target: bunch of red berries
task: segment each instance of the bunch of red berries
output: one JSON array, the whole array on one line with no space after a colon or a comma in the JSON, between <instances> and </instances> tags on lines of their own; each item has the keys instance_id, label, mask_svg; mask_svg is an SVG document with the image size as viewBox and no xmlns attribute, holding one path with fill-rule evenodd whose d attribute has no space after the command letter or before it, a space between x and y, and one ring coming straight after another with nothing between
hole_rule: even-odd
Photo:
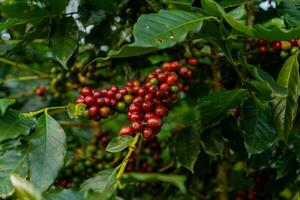
<instances>
[{"instance_id":1,"label":"bunch of red berries","mask_svg":"<svg viewBox=\"0 0 300 200\"><path fill-rule=\"evenodd\" d=\"M269 49L271 49L275 52L280 52L280 55L283 59L291 54L295 54L299 49L300 45L300 39L292 39L294 40L286 41L275 41L259 40L257 41L258 49L258 50L260 54L264 54L271 50Z\"/></svg>"},{"instance_id":2,"label":"bunch of red berries","mask_svg":"<svg viewBox=\"0 0 300 200\"><path fill-rule=\"evenodd\" d=\"M172 62L165 62L162 67L163 68L158 68L153 72L147 76L146 80L141 86L133 87L133 91L135 95L136 95L129 107L128 114L128 119L131 124L123 127L120 131L120 135L132 135L139 132L146 139L152 138L159 132L163 122L163 118L167 116L169 111L172 107L173 102L178 98L180 91L189 91L189 86L184 86L180 79L181 78L189 78L192 76L192 72L187 68L181 65L181 63L177 61ZM127 83L126 87L130 87L132 85Z\"/></svg>"},{"instance_id":3,"label":"bunch of red berries","mask_svg":"<svg viewBox=\"0 0 300 200\"><path fill-rule=\"evenodd\" d=\"M80 95L77 99L76 103L81 103L86 104L87 108L87 115L92 119L99 122L101 118L106 118L110 115L114 113L114 111L121 112L119 113L125 112L128 106L132 101L133 97L128 87L124 88L119 88L115 85L112 85L111 88L98 90L87 87L81 88ZM140 85L140 81L133 81L133 85Z\"/></svg>"}]
</instances>

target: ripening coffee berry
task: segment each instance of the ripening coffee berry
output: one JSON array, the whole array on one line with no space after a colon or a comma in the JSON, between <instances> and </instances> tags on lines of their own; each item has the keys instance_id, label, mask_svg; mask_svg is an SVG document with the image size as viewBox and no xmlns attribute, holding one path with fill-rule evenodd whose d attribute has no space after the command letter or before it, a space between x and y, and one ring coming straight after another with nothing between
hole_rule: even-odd
<instances>
[{"instance_id":1,"label":"ripening coffee berry","mask_svg":"<svg viewBox=\"0 0 300 200\"><path fill-rule=\"evenodd\" d=\"M157 85L159 83L158 79L154 78L151 78L149 82L150 82L151 85Z\"/></svg>"},{"instance_id":2,"label":"ripening coffee berry","mask_svg":"<svg viewBox=\"0 0 300 200\"><path fill-rule=\"evenodd\" d=\"M178 93L179 92L179 88L177 86L173 85L171 88L171 92L174 93Z\"/></svg>"},{"instance_id":3,"label":"ripening coffee berry","mask_svg":"<svg viewBox=\"0 0 300 200\"><path fill-rule=\"evenodd\" d=\"M100 108L99 112L101 117L106 118L110 115L110 108L108 106L104 106Z\"/></svg>"},{"instance_id":4,"label":"ripening coffee berry","mask_svg":"<svg viewBox=\"0 0 300 200\"><path fill-rule=\"evenodd\" d=\"M123 97L123 101L127 104L130 104L132 102L133 98L133 96L129 94L128 94Z\"/></svg>"},{"instance_id":5,"label":"ripening coffee berry","mask_svg":"<svg viewBox=\"0 0 300 200\"><path fill-rule=\"evenodd\" d=\"M143 112L148 113L146 112L151 112L153 110L153 106L152 102L148 101L147 101L142 104L142 108Z\"/></svg>"},{"instance_id":6,"label":"ripening coffee berry","mask_svg":"<svg viewBox=\"0 0 300 200\"><path fill-rule=\"evenodd\" d=\"M167 115L168 114L168 110L164 107L160 105L159 105L155 107L154 114L160 117L163 117Z\"/></svg>"},{"instance_id":7,"label":"ripening coffee berry","mask_svg":"<svg viewBox=\"0 0 300 200\"><path fill-rule=\"evenodd\" d=\"M147 126L151 128L157 128L161 126L162 124L161 119L157 116L155 115L153 116L149 119L147 121Z\"/></svg>"},{"instance_id":8,"label":"ripening coffee berry","mask_svg":"<svg viewBox=\"0 0 300 200\"><path fill-rule=\"evenodd\" d=\"M148 127L144 128L144 129L142 133L142 135L145 139L149 139L154 137L155 135L152 129Z\"/></svg>"},{"instance_id":9,"label":"ripening coffee berry","mask_svg":"<svg viewBox=\"0 0 300 200\"><path fill-rule=\"evenodd\" d=\"M289 50L292 46L292 44L288 41L281 41L281 49L284 50Z\"/></svg>"},{"instance_id":10,"label":"ripening coffee berry","mask_svg":"<svg viewBox=\"0 0 300 200\"><path fill-rule=\"evenodd\" d=\"M83 87L80 92L81 95L86 96L91 95L91 89L88 87Z\"/></svg>"},{"instance_id":11,"label":"ripening coffee berry","mask_svg":"<svg viewBox=\"0 0 300 200\"><path fill-rule=\"evenodd\" d=\"M136 122L132 122L131 126L133 131L135 132L139 132L142 131L143 127L143 126L142 122L138 121L134 121Z\"/></svg>"},{"instance_id":12,"label":"ripening coffee berry","mask_svg":"<svg viewBox=\"0 0 300 200\"><path fill-rule=\"evenodd\" d=\"M260 46L264 46L268 43L264 40L261 40L261 39L257 41L257 44Z\"/></svg>"},{"instance_id":13,"label":"ripening coffee berry","mask_svg":"<svg viewBox=\"0 0 300 200\"><path fill-rule=\"evenodd\" d=\"M198 63L198 59L194 57L190 57L192 58L189 58L187 63L189 63L187 64L194 66L192 65L197 65Z\"/></svg>"},{"instance_id":14,"label":"ripening coffee berry","mask_svg":"<svg viewBox=\"0 0 300 200\"><path fill-rule=\"evenodd\" d=\"M88 111L89 111L89 115L92 116L94 116L98 114L99 112L99 108L96 106L91 106Z\"/></svg>"},{"instance_id":15,"label":"ripening coffee berry","mask_svg":"<svg viewBox=\"0 0 300 200\"><path fill-rule=\"evenodd\" d=\"M273 42L272 46L275 51L277 51L281 50L281 42L280 41L277 41Z\"/></svg>"},{"instance_id":16,"label":"ripening coffee berry","mask_svg":"<svg viewBox=\"0 0 300 200\"><path fill-rule=\"evenodd\" d=\"M258 50L260 54L264 54L268 52L268 48L265 46L260 46Z\"/></svg>"},{"instance_id":17,"label":"ripening coffee berry","mask_svg":"<svg viewBox=\"0 0 300 200\"><path fill-rule=\"evenodd\" d=\"M293 46L297 46L298 44L297 43L297 39L294 39L290 40L291 45Z\"/></svg>"},{"instance_id":18,"label":"ripening coffee berry","mask_svg":"<svg viewBox=\"0 0 300 200\"><path fill-rule=\"evenodd\" d=\"M117 109L120 113L121 112L125 111L126 107L126 106L125 102L121 102L123 101L117 103Z\"/></svg>"},{"instance_id":19,"label":"ripening coffee berry","mask_svg":"<svg viewBox=\"0 0 300 200\"><path fill-rule=\"evenodd\" d=\"M92 96L86 96L85 99L85 104L89 106L92 106L94 104L95 100Z\"/></svg>"},{"instance_id":20,"label":"ripening coffee berry","mask_svg":"<svg viewBox=\"0 0 300 200\"><path fill-rule=\"evenodd\" d=\"M171 85L175 85L178 81L178 77L177 74L170 74L167 78L167 82L166 80L167 84Z\"/></svg>"},{"instance_id":21,"label":"ripening coffee berry","mask_svg":"<svg viewBox=\"0 0 300 200\"><path fill-rule=\"evenodd\" d=\"M122 127L119 133L119 135L123 136L128 135L132 135L133 133L133 131L131 127L127 125L123 127Z\"/></svg>"}]
</instances>

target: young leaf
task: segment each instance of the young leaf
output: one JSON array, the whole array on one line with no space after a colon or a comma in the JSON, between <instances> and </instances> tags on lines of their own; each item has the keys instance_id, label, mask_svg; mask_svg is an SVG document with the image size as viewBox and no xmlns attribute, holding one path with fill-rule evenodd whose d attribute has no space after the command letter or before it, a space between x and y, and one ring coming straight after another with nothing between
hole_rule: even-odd
<instances>
[{"instance_id":1,"label":"young leaf","mask_svg":"<svg viewBox=\"0 0 300 200\"><path fill-rule=\"evenodd\" d=\"M245 101L243 109L243 118L240 123L244 134L244 141L246 149L249 155L261 153L269 148L275 143L276 139L276 132L274 126L271 109L266 106L261 104L258 100L254 99L250 99Z\"/></svg>"},{"instance_id":2,"label":"young leaf","mask_svg":"<svg viewBox=\"0 0 300 200\"><path fill-rule=\"evenodd\" d=\"M43 191L47 189L53 182L58 174L58 170L59 171L63 165L66 152L66 136L64 131L57 121L46 113L38 119L38 124L35 132L32 136L30 143L29 162L30 166L31 180Z\"/></svg>"},{"instance_id":3,"label":"young leaf","mask_svg":"<svg viewBox=\"0 0 300 200\"><path fill-rule=\"evenodd\" d=\"M27 176L28 172L28 170L27 155L15 150L11 150L6 152L0 156L0 197L5 199L6 198L14 193L14 189L10 181L10 176L13 174L17 174L23 177Z\"/></svg>"},{"instance_id":4,"label":"young leaf","mask_svg":"<svg viewBox=\"0 0 300 200\"><path fill-rule=\"evenodd\" d=\"M123 179L124 177L124 181L133 182L139 181L140 182L148 182L157 181L169 183L174 185L183 193L187 192L186 191L185 183L186 179L186 177L185 176L177 175L166 174L154 173L138 173L130 172L132 173L128 173L124 174Z\"/></svg>"},{"instance_id":5,"label":"young leaf","mask_svg":"<svg viewBox=\"0 0 300 200\"><path fill-rule=\"evenodd\" d=\"M200 140L199 131L196 127L192 127L190 126L181 131L180 133L175 136L174 141L176 158L182 165L193 173L194 173L194 166L200 153L200 144L201 146Z\"/></svg>"},{"instance_id":6,"label":"young leaf","mask_svg":"<svg viewBox=\"0 0 300 200\"><path fill-rule=\"evenodd\" d=\"M107 146L105 150L109 152L114 153L119 152L127 148L130 144L133 139L133 137L131 136L121 136L117 137L110 141L110 142Z\"/></svg>"},{"instance_id":7,"label":"young leaf","mask_svg":"<svg viewBox=\"0 0 300 200\"><path fill-rule=\"evenodd\" d=\"M197 13L180 10L162 10L158 13L152 14L143 14L138 20L134 26L133 33L135 42L131 44L123 46L119 51L112 51L108 53L108 57L104 58L98 58L95 60L105 60L109 58L125 57L134 56L140 55L166 48L173 46L177 43L184 41L186 37L189 32L196 32L200 31L204 19L203 15Z\"/></svg>"},{"instance_id":8,"label":"young leaf","mask_svg":"<svg viewBox=\"0 0 300 200\"><path fill-rule=\"evenodd\" d=\"M227 114L229 110L240 106L246 98L246 91L242 89L235 89L233 90L223 91L212 94L212 95L201 98L198 101L198 108L200 112L200 118L201 126L202 130L206 129L206 128L214 126L221 122L222 119L226 118Z\"/></svg>"},{"instance_id":9,"label":"young leaf","mask_svg":"<svg viewBox=\"0 0 300 200\"><path fill-rule=\"evenodd\" d=\"M299 62L298 60L299 52L288 58L282 67L279 73L277 81L278 85L279 85L288 90L288 95L283 97L277 97L272 101L273 105L273 110L276 130L278 134L281 139L286 140L293 125L293 122L295 118L298 106L298 98L300 94L299 83L300 85L299 70Z\"/></svg>"},{"instance_id":10,"label":"young leaf","mask_svg":"<svg viewBox=\"0 0 300 200\"><path fill-rule=\"evenodd\" d=\"M78 118L80 116L82 116L84 111L85 111L86 105L84 104L76 104L76 105L73 103L69 103L67 107L67 111L69 116L71 119Z\"/></svg>"},{"instance_id":11,"label":"young leaf","mask_svg":"<svg viewBox=\"0 0 300 200\"><path fill-rule=\"evenodd\" d=\"M17 195L18 199L21 200L44 200L44 198L42 196L42 192L30 182L24 179L23 179L16 175L12 175L10 178L12 184L15 188Z\"/></svg>"},{"instance_id":12,"label":"young leaf","mask_svg":"<svg viewBox=\"0 0 300 200\"><path fill-rule=\"evenodd\" d=\"M17 110L8 109L4 114L3 116L0 116L0 142L1 142L7 139L12 139L17 137L21 135L25 135L29 134L30 130L35 126L35 122L33 119L22 117L20 112L16 111Z\"/></svg>"},{"instance_id":13,"label":"young leaf","mask_svg":"<svg viewBox=\"0 0 300 200\"><path fill-rule=\"evenodd\" d=\"M0 116L4 116L3 115L8 107L16 102L15 99L2 98L4 99L0 99Z\"/></svg>"},{"instance_id":14,"label":"young leaf","mask_svg":"<svg viewBox=\"0 0 300 200\"><path fill-rule=\"evenodd\" d=\"M116 188L116 178L117 170L115 169L108 169L106 170L100 171L95 177L91 178L86 181L80 186L80 190L82 191L86 191L86 192L91 190L99 193L101 197L101 199L106 200L110 199L115 192Z\"/></svg>"},{"instance_id":15,"label":"young leaf","mask_svg":"<svg viewBox=\"0 0 300 200\"><path fill-rule=\"evenodd\" d=\"M51 31L50 42L50 48L53 53L58 61L66 68L66 66L67 62L74 52L76 50L78 42L79 36L79 32L75 22L73 18L69 17L68 18L64 18L56 21L54 21L53 27Z\"/></svg>"}]
</instances>

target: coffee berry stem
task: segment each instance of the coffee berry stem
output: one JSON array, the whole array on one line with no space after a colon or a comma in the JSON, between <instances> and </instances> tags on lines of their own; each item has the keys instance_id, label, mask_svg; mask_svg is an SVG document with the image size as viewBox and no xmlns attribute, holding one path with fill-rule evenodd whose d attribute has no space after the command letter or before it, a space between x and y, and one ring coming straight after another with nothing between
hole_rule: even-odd
<instances>
[{"instance_id":1,"label":"coffee berry stem","mask_svg":"<svg viewBox=\"0 0 300 200\"><path fill-rule=\"evenodd\" d=\"M59 111L65 111L67 109L67 105L63 106L59 106L51 107L44 108L33 112L26 113L22 113L23 118L24 117L31 118L36 116L42 113L48 113L46 112L54 110Z\"/></svg>"},{"instance_id":2,"label":"coffee berry stem","mask_svg":"<svg viewBox=\"0 0 300 200\"><path fill-rule=\"evenodd\" d=\"M116 180L120 180L121 179L123 175L129 160L131 156L135 150L136 149L136 145L138 142L140 137L140 133L137 133L133 139L133 140L129 146L129 149L127 154L120 165L119 164L120 168L119 170L116 178L118 179Z\"/></svg>"}]
</instances>

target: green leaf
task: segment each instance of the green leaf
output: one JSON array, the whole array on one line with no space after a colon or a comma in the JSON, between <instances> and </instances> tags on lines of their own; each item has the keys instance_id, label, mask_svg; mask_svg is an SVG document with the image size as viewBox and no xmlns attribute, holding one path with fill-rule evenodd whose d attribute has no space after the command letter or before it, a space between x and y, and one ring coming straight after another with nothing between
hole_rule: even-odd
<instances>
[{"instance_id":1,"label":"green leaf","mask_svg":"<svg viewBox=\"0 0 300 200\"><path fill-rule=\"evenodd\" d=\"M135 182L135 181L144 182L153 182L153 181L169 183L174 185L183 193L187 192L186 191L185 183L186 179L186 177L181 175L162 174L158 173L138 173L130 172L132 173L127 173L123 175L124 181Z\"/></svg>"},{"instance_id":2,"label":"green leaf","mask_svg":"<svg viewBox=\"0 0 300 200\"><path fill-rule=\"evenodd\" d=\"M6 29L22 24L26 23L26 20L14 18L9 18L2 23L0 23L0 32L1 32Z\"/></svg>"},{"instance_id":3,"label":"green leaf","mask_svg":"<svg viewBox=\"0 0 300 200\"><path fill-rule=\"evenodd\" d=\"M25 135L29 134L30 130L35 126L35 122L33 119L22 117L20 112L16 111L17 110L8 109L4 114L3 116L0 116L0 142L1 142L7 139L13 139L21 135Z\"/></svg>"},{"instance_id":4,"label":"green leaf","mask_svg":"<svg viewBox=\"0 0 300 200\"><path fill-rule=\"evenodd\" d=\"M279 9L285 17L288 23L292 26L299 26L300 24L300 2L297 0L290 0L286 1L282 1L282 3L280 5Z\"/></svg>"},{"instance_id":5,"label":"green leaf","mask_svg":"<svg viewBox=\"0 0 300 200\"><path fill-rule=\"evenodd\" d=\"M256 38L267 40L288 40L292 39L297 38L299 37L300 27L292 28L288 29L284 29L276 27L271 28L267 28L259 24L258 24L254 26L253 33L254 33Z\"/></svg>"},{"instance_id":6,"label":"green leaf","mask_svg":"<svg viewBox=\"0 0 300 200\"><path fill-rule=\"evenodd\" d=\"M110 58L127 57L140 55L152 52L173 46L177 43L181 42L185 40L189 32L197 32L201 29L204 18L204 16L198 13L184 11L182 10L160 10L160 13L150 14L145 14L141 15L138 20L134 26L133 31L135 42L131 44L123 46L118 52L114 50L109 52L106 58L97 58L98 61L105 60Z\"/></svg>"},{"instance_id":7,"label":"green leaf","mask_svg":"<svg viewBox=\"0 0 300 200\"><path fill-rule=\"evenodd\" d=\"M298 60L299 52L298 52L287 59L283 65L279 73L277 81L278 85L279 85L288 90L287 96L275 98L272 102L273 104L273 109L275 125L277 133L281 139L286 140L293 125L294 120L297 112L298 104L298 98L300 93L299 86L300 82L299 75L299 62Z\"/></svg>"},{"instance_id":8,"label":"green leaf","mask_svg":"<svg viewBox=\"0 0 300 200\"><path fill-rule=\"evenodd\" d=\"M24 177L27 176L28 172L27 154L23 154L19 151L13 150L11 150L4 153L4 154L0 156L0 197L5 199L6 198L14 193L14 189L12 185L10 180L10 176L13 174L17 174Z\"/></svg>"},{"instance_id":9,"label":"green leaf","mask_svg":"<svg viewBox=\"0 0 300 200\"><path fill-rule=\"evenodd\" d=\"M195 127L190 126L184 129L179 133L175 136L174 141L175 151L176 157L179 163L183 164L182 165L193 173L194 173L194 166L200 153L200 145L201 145L200 141L199 130Z\"/></svg>"},{"instance_id":10,"label":"green leaf","mask_svg":"<svg viewBox=\"0 0 300 200\"><path fill-rule=\"evenodd\" d=\"M12 175L10 178L13 186L14 186L19 200L41 200L45 199L42 197L42 192L30 182L15 175Z\"/></svg>"},{"instance_id":11,"label":"green leaf","mask_svg":"<svg viewBox=\"0 0 300 200\"><path fill-rule=\"evenodd\" d=\"M242 89L235 89L233 90L224 91L218 92L213 94L199 99L198 101L198 105L197 105L200 112L200 119L202 131L209 127L215 126L216 125L220 123L223 119L227 117L227 114L230 110L231 109L239 107L243 102L246 98L246 91Z\"/></svg>"},{"instance_id":12,"label":"green leaf","mask_svg":"<svg viewBox=\"0 0 300 200\"><path fill-rule=\"evenodd\" d=\"M219 17L224 18L227 23L235 30L246 35L247 36L253 37L254 36L251 29L244 24L239 21L234 19L231 15L227 14L224 10L219 4L212 0L202 0L201 3L203 8L209 12L213 15Z\"/></svg>"},{"instance_id":13,"label":"green leaf","mask_svg":"<svg viewBox=\"0 0 300 200\"><path fill-rule=\"evenodd\" d=\"M35 132L32 136L30 143L29 161L30 165L31 180L43 191L47 189L54 181L59 171L63 166L64 160L66 153L66 136L64 131L57 121L46 113L38 119L38 124Z\"/></svg>"},{"instance_id":14,"label":"green leaf","mask_svg":"<svg viewBox=\"0 0 300 200\"><path fill-rule=\"evenodd\" d=\"M130 144L133 139L133 137L131 136L120 136L118 137L117 137L111 140L107 146L105 150L109 152L114 153L119 152L127 148Z\"/></svg>"},{"instance_id":15,"label":"green leaf","mask_svg":"<svg viewBox=\"0 0 300 200\"><path fill-rule=\"evenodd\" d=\"M41 20L40 19L50 16L46 9L44 9L36 4L30 3L27 1L20 1L16 3L11 1L13 3L1 5L1 10L6 17L9 18L14 18L21 19L29 21Z\"/></svg>"},{"instance_id":16,"label":"green leaf","mask_svg":"<svg viewBox=\"0 0 300 200\"><path fill-rule=\"evenodd\" d=\"M90 190L98 192L102 198L100 199L102 200L106 200L110 199L115 192L116 188L116 179L117 169L109 169L101 171L95 176L96 177L91 178L86 181L80 186L80 190L83 191L90 191Z\"/></svg>"},{"instance_id":17,"label":"green leaf","mask_svg":"<svg viewBox=\"0 0 300 200\"><path fill-rule=\"evenodd\" d=\"M203 148L206 153L212 156L216 156L218 155L222 156L223 154L224 144L224 140L221 134L221 129L219 128L211 128L206 130L202 133L201 134L201 144Z\"/></svg>"},{"instance_id":18,"label":"green leaf","mask_svg":"<svg viewBox=\"0 0 300 200\"><path fill-rule=\"evenodd\" d=\"M268 106L264 105L255 99L250 99L245 102L243 108L242 119L240 124L243 131L245 147L249 155L261 153L269 148L275 143L276 139L276 131L274 127L274 124L272 116L272 111Z\"/></svg>"},{"instance_id":19,"label":"green leaf","mask_svg":"<svg viewBox=\"0 0 300 200\"><path fill-rule=\"evenodd\" d=\"M76 104L76 105L73 103L69 103L67 107L67 111L69 116L71 119L78 118L80 116L82 116L85 110L86 106L85 104Z\"/></svg>"},{"instance_id":20,"label":"green leaf","mask_svg":"<svg viewBox=\"0 0 300 200\"><path fill-rule=\"evenodd\" d=\"M226 8L232 7L239 6L247 1L245 0L223 0L218 3L223 7Z\"/></svg>"},{"instance_id":21,"label":"green leaf","mask_svg":"<svg viewBox=\"0 0 300 200\"><path fill-rule=\"evenodd\" d=\"M79 32L75 22L73 18L69 17L65 18L54 21L54 23L53 27L51 31L50 42L50 48L53 53L54 54L56 59L66 68L67 62L70 58L76 49L77 47L79 36Z\"/></svg>"},{"instance_id":22,"label":"green leaf","mask_svg":"<svg viewBox=\"0 0 300 200\"><path fill-rule=\"evenodd\" d=\"M0 116L4 116L3 115L8 107L11 105L12 105L17 101L14 99L2 98L4 99L0 99Z\"/></svg>"},{"instance_id":23,"label":"green leaf","mask_svg":"<svg viewBox=\"0 0 300 200\"><path fill-rule=\"evenodd\" d=\"M50 200L82 200L82 195L78 192L70 190L64 189L66 190L63 190L59 192L53 193L49 193L45 195L45 199Z\"/></svg>"},{"instance_id":24,"label":"green leaf","mask_svg":"<svg viewBox=\"0 0 300 200\"><path fill-rule=\"evenodd\" d=\"M89 0L89 3L92 7L93 5L93 8L101 10L109 11L113 11L118 8L116 8L118 4L116 0L107 1L105 0Z\"/></svg>"}]
</instances>

